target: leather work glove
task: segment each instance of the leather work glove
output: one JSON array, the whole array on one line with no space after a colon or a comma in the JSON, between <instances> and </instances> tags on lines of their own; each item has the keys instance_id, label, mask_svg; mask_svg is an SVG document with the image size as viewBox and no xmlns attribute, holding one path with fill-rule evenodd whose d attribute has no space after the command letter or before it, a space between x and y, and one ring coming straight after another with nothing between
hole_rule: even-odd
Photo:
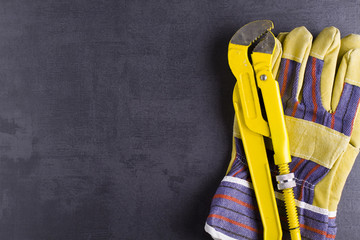
<instances>
[{"instance_id":1,"label":"leather work glove","mask_svg":"<svg viewBox=\"0 0 360 240\"><path fill-rule=\"evenodd\" d=\"M284 47L278 72L276 68L278 60L274 59L274 77L277 74L285 115L285 120L289 138L292 161L289 166L291 171L295 174L296 186L294 190L300 225L302 239L335 239L337 227L335 223L336 211L344 185L359 151L360 143L360 118L359 113L360 85L360 48L360 35L350 35L341 40L339 30L333 27L325 28L313 42L311 33L304 27L299 27L288 33L281 33L278 37ZM218 188L213 199L209 215L204 229L215 239L263 239L261 219L258 210L244 151L235 118L234 124L232 157L227 174ZM274 186L283 232L283 239L290 239L282 194ZM278 171L274 165L271 152L271 145L267 144L270 166L273 177L277 175Z\"/></svg>"}]
</instances>

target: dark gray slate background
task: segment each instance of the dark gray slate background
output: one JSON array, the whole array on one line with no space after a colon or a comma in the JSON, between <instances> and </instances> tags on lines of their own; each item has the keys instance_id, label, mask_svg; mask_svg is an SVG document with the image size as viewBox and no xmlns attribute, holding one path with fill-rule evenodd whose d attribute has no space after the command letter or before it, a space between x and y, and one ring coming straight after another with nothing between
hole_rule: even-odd
<instances>
[{"instance_id":1,"label":"dark gray slate background","mask_svg":"<svg viewBox=\"0 0 360 240\"><path fill-rule=\"evenodd\" d=\"M335 25L343 34L360 33L360 1L259 1L200 1L178 0L145 1L41 0L0 0L0 240L118 240L154 239L189 240L210 239L203 229L212 196L225 172L230 157L233 111L231 98L234 79L227 65L227 43L237 29L246 23L258 19L272 19L276 26L275 32L288 31L297 26L305 25L315 36L326 26ZM359 205L360 191L360 162L357 162L348 180L338 212L338 239L358 239L360 235Z\"/></svg>"}]
</instances>

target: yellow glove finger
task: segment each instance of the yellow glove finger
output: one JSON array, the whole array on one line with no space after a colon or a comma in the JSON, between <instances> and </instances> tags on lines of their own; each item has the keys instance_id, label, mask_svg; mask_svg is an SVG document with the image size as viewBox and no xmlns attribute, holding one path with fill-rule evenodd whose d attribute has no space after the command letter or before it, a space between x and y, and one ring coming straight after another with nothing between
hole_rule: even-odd
<instances>
[{"instance_id":1,"label":"yellow glove finger","mask_svg":"<svg viewBox=\"0 0 360 240\"><path fill-rule=\"evenodd\" d=\"M343 112L343 117L337 120L345 127L349 127L352 129L349 141L349 144L342 155L337 160L325 178L316 186L315 191L314 205L334 211L335 211L340 200L341 194L347 178L350 172L359 151L360 143L360 116L358 108L359 107L360 67L360 49L352 49L347 51L343 57L338 69L335 82L334 93L335 96L332 100L332 108L336 110L334 119L337 119L336 114Z\"/></svg>"},{"instance_id":2,"label":"yellow glove finger","mask_svg":"<svg viewBox=\"0 0 360 240\"><path fill-rule=\"evenodd\" d=\"M281 94L283 96L286 91L292 91L295 87L296 91L296 98L298 98L300 93L301 87L303 82L306 65L312 44L312 36L310 32L304 27L298 27L288 33L280 33L278 37L283 44L283 53L282 58L294 61L300 64L299 74L298 75L297 86L293 86L292 84L287 84L285 80L280 82L279 81ZM287 68L286 66L288 61L284 61L280 67L280 74L287 75ZM287 86L291 89L286 90Z\"/></svg>"},{"instance_id":3,"label":"yellow glove finger","mask_svg":"<svg viewBox=\"0 0 360 240\"><path fill-rule=\"evenodd\" d=\"M332 104L332 109L336 108L339 102L341 94L343 90L344 82L351 82L357 86L359 82L360 63L358 55L359 55L359 50L353 50L356 49L360 49L360 35L356 34L351 34L341 39L341 45L338 58L338 71L335 82L333 91ZM356 148L360 148L360 114L357 112L354 122L353 130L351 136L350 143Z\"/></svg>"},{"instance_id":4,"label":"yellow glove finger","mask_svg":"<svg viewBox=\"0 0 360 240\"><path fill-rule=\"evenodd\" d=\"M334 27L328 27L323 30L315 39L311 50L310 55L311 56L324 61L322 70L321 75L320 85L321 99L322 104L326 111L331 111L331 100L333 89L334 82L335 78L336 66L337 59L340 47L340 33L338 29Z\"/></svg>"},{"instance_id":5,"label":"yellow glove finger","mask_svg":"<svg viewBox=\"0 0 360 240\"><path fill-rule=\"evenodd\" d=\"M339 65L342 59L342 58L345 54L347 52L352 49L359 48L360 48L360 35L356 34L350 34L345 37L341 39L341 45L338 57L338 65Z\"/></svg>"},{"instance_id":6,"label":"yellow glove finger","mask_svg":"<svg viewBox=\"0 0 360 240\"><path fill-rule=\"evenodd\" d=\"M337 106L341 104L341 98L343 98L343 89L344 83L348 83L348 84L360 87L360 49L354 49L348 51L343 57L338 69L338 72L336 78L333 97L332 102L332 109L336 109ZM359 148L360 146L360 115L358 112L355 117L354 124L352 128L351 139L350 137L350 142L354 147Z\"/></svg>"},{"instance_id":7,"label":"yellow glove finger","mask_svg":"<svg viewBox=\"0 0 360 240\"><path fill-rule=\"evenodd\" d=\"M277 39L275 37L275 48L274 53L272 59L272 72L274 77L276 78L280 64L281 60L282 52L282 47L281 42Z\"/></svg>"},{"instance_id":8,"label":"yellow glove finger","mask_svg":"<svg viewBox=\"0 0 360 240\"><path fill-rule=\"evenodd\" d=\"M288 32L282 32L278 34L277 38L283 45L283 43L285 39L288 34Z\"/></svg>"}]
</instances>

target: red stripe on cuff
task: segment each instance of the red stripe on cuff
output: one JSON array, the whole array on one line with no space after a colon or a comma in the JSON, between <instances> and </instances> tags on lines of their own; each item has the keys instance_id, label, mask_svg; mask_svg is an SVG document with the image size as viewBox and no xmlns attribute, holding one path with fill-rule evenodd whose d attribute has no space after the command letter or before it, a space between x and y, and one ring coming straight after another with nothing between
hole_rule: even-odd
<instances>
[{"instance_id":1,"label":"red stripe on cuff","mask_svg":"<svg viewBox=\"0 0 360 240\"><path fill-rule=\"evenodd\" d=\"M233 178L234 177L244 170L245 168L245 166L242 167L242 168L235 173L233 174Z\"/></svg>"},{"instance_id":2,"label":"red stripe on cuff","mask_svg":"<svg viewBox=\"0 0 360 240\"><path fill-rule=\"evenodd\" d=\"M329 234L326 232L312 227L302 224L300 224L300 227L305 229L319 234L327 237L328 238L335 239L335 235Z\"/></svg>"},{"instance_id":3,"label":"red stripe on cuff","mask_svg":"<svg viewBox=\"0 0 360 240\"><path fill-rule=\"evenodd\" d=\"M304 185L306 181L314 171L316 171L320 166L321 165L316 165L315 167L310 170L308 174L307 174L303 180L302 186L301 187L300 194L298 200L300 200L301 202L303 193Z\"/></svg>"},{"instance_id":4,"label":"red stripe on cuff","mask_svg":"<svg viewBox=\"0 0 360 240\"><path fill-rule=\"evenodd\" d=\"M303 157L301 160L300 158L300 161L296 164L292 170L293 174L297 169L304 161Z\"/></svg>"},{"instance_id":5,"label":"red stripe on cuff","mask_svg":"<svg viewBox=\"0 0 360 240\"><path fill-rule=\"evenodd\" d=\"M216 199L214 198L220 198L229 200L239 204L253 210L257 209L257 208L249 204L235 198L227 195L221 194L217 194L212 198Z\"/></svg>"},{"instance_id":6,"label":"red stripe on cuff","mask_svg":"<svg viewBox=\"0 0 360 240\"><path fill-rule=\"evenodd\" d=\"M254 228L244 224L238 222L233 220L220 215L215 214L211 214L207 217L211 218L215 218L223 220L230 223L247 229L257 233L260 233L260 231Z\"/></svg>"}]
</instances>

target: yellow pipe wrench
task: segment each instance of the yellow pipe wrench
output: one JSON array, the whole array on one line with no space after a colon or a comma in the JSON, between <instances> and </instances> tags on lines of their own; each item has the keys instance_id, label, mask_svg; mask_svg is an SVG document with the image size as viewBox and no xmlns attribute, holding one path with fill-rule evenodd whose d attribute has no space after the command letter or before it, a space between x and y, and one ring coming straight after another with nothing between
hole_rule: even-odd
<instances>
[{"instance_id":1,"label":"yellow pipe wrench","mask_svg":"<svg viewBox=\"0 0 360 240\"><path fill-rule=\"evenodd\" d=\"M288 165L291 161L288 138L278 84L272 75L272 68L271 63L276 45L274 36L270 31L273 27L273 23L267 19L249 23L237 31L230 41L228 52L229 65L237 81L233 94L233 102L243 144L258 205L263 225L265 240L282 240L282 231L270 171L269 165L264 142L264 137L271 138L274 154L274 162L279 168L280 175L277 176L278 188L283 191L290 233L292 240L300 240L301 238L297 212L292 188L296 186L293 173L290 173ZM263 113L261 100L265 109ZM262 116L266 115L266 121Z\"/></svg>"}]
</instances>

